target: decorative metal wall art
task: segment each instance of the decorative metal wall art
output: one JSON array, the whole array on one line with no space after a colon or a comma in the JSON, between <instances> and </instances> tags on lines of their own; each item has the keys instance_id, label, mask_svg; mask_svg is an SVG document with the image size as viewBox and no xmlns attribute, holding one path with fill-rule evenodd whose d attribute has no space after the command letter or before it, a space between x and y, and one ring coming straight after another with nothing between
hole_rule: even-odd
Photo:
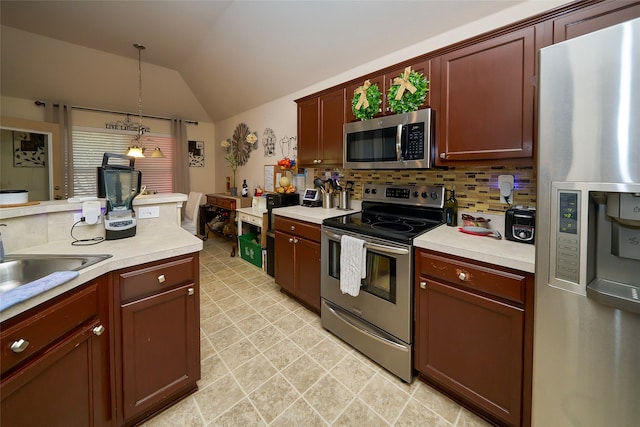
<instances>
[{"instance_id":1,"label":"decorative metal wall art","mask_svg":"<svg viewBox=\"0 0 640 427\"><path fill-rule=\"evenodd\" d=\"M275 152L276 138L274 131L270 128L265 128L262 139L262 144L264 147L264 157L271 157L275 156Z\"/></svg>"}]
</instances>

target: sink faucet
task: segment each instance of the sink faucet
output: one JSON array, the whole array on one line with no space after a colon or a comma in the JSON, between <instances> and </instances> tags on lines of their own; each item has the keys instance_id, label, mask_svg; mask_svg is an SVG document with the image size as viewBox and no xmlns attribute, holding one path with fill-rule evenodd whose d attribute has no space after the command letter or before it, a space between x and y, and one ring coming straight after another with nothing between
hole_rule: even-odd
<instances>
[{"instance_id":1,"label":"sink faucet","mask_svg":"<svg viewBox=\"0 0 640 427\"><path fill-rule=\"evenodd\" d=\"M3 244L2 239L1 232L0 235L0 262L4 261L5 253ZM6 224L2 223L0 223L0 226L6 226Z\"/></svg>"}]
</instances>

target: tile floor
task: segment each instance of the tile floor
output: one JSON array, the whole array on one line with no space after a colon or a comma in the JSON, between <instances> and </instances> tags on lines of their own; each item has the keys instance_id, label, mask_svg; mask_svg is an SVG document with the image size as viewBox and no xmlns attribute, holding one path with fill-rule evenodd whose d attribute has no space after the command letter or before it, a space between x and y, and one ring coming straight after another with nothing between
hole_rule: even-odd
<instances>
[{"instance_id":1,"label":"tile floor","mask_svg":"<svg viewBox=\"0 0 640 427\"><path fill-rule=\"evenodd\" d=\"M273 279L260 269L238 257L230 258L230 241L216 237L205 241L200 257L201 303L201 346L202 374L198 391L147 422L145 426L446 426L488 426L486 422L416 379L409 385L404 383L323 329L319 317L280 292Z\"/></svg>"}]
</instances>

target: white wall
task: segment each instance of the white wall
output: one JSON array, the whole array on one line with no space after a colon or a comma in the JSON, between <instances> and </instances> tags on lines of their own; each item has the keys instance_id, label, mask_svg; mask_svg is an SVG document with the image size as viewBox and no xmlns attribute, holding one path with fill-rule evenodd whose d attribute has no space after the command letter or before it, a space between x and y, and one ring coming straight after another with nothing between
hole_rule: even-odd
<instances>
[{"instance_id":1,"label":"white wall","mask_svg":"<svg viewBox=\"0 0 640 427\"><path fill-rule=\"evenodd\" d=\"M262 153L262 136L266 127L274 130L278 142L285 136L297 136L297 110L294 100L366 74L477 35L515 22L554 8L566 3L566 1L553 1L529 0L518 3L514 2L513 7L475 22L470 23L403 49L379 59L350 70L326 80L316 83L304 89L245 112L223 121L217 122L215 126L217 143L216 176L216 192L222 192L225 188L225 177L231 175L231 170L226 166L219 143L220 141L231 137L236 126L240 123L246 123L252 131L258 131L259 147L257 152L252 152L247 165L238 168L237 174L238 186L246 179L251 191L258 184L262 185L264 165L276 164L282 156L277 143L276 148L276 157L265 157Z\"/></svg>"}]
</instances>

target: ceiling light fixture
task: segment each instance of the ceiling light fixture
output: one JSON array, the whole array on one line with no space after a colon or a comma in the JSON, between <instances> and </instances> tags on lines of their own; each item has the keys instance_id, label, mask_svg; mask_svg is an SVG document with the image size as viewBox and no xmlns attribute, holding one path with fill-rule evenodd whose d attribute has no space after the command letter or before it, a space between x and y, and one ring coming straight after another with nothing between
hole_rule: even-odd
<instances>
[{"instance_id":1,"label":"ceiling light fixture","mask_svg":"<svg viewBox=\"0 0 640 427\"><path fill-rule=\"evenodd\" d=\"M143 126L142 120L143 116L142 111L142 83L141 60L141 51L145 49L145 46L137 43L133 45L138 51L138 80L139 86L138 109L138 114L139 120L136 125L128 116L123 122L128 129L136 131L136 134L133 138L125 154L128 156L140 158L144 156L145 147L144 147L141 139L145 132L149 132L150 128ZM163 158L165 157L160 148L156 147L150 157L157 158Z\"/></svg>"}]
</instances>

